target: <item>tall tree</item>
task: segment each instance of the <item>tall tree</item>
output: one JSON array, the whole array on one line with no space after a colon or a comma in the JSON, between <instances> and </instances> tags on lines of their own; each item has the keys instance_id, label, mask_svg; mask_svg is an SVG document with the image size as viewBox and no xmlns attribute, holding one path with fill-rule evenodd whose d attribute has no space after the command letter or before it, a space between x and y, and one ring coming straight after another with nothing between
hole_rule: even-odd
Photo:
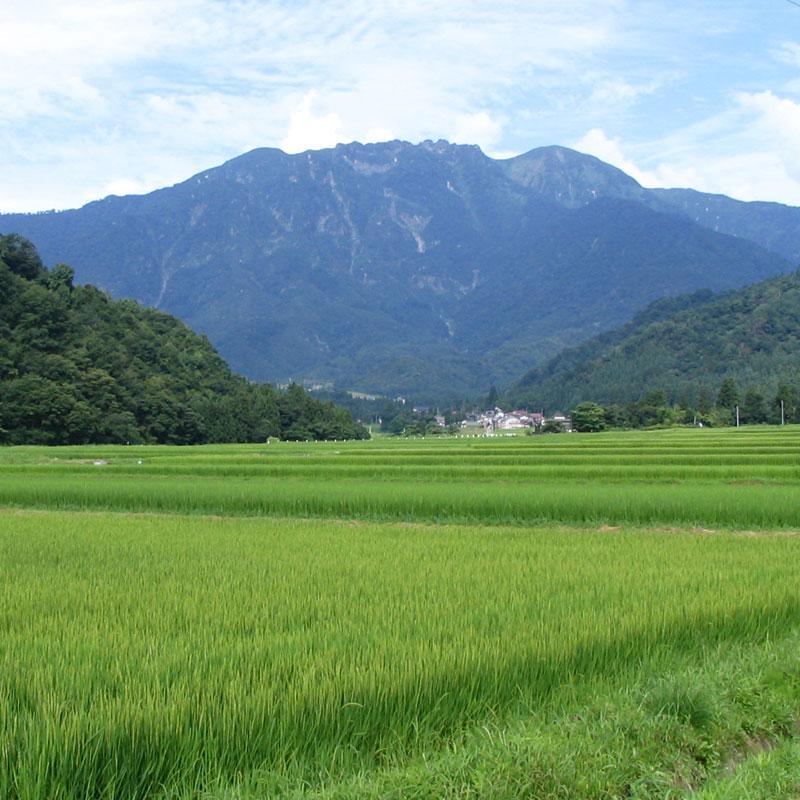
<instances>
[{"instance_id":1,"label":"tall tree","mask_svg":"<svg viewBox=\"0 0 800 800\"><path fill-rule=\"evenodd\" d=\"M772 402L771 415L772 421L776 423L784 422L789 423L797 421L798 397L797 389L784 382L779 384Z\"/></svg>"},{"instance_id":2,"label":"tall tree","mask_svg":"<svg viewBox=\"0 0 800 800\"><path fill-rule=\"evenodd\" d=\"M584 402L577 405L572 413L572 425L573 429L579 432L599 432L605 428L605 412L603 407L591 402Z\"/></svg>"},{"instance_id":3,"label":"tall tree","mask_svg":"<svg viewBox=\"0 0 800 800\"><path fill-rule=\"evenodd\" d=\"M735 381L731 376L724 379L719 391L716 404L718 409L729 411L733 410L739 402L739 393Z\"/></svg>"},{"instance_id":4,"label":"tall tree","mask_svg":"<svg viewBox=\"0 0 800 800\"><path fill-rule=\"evenodd\" d=\"M698 394L697 407L698 412L702 415L707 415L712 410L713 406L711 397L711 393L707 387L703 386Z\"/></svg>"},{"instance_id":5,"label":"tall tree","mask_svg":"<svg viewBox=\"0 0 800 800\"><path fill-rule=\"evenodd\" d=\"M765 400L763 395L757 388L749 388L745 395L741 411L741 421L746 424L758 424L767 422L767 412Z\"/></svg>"}]
</instances>

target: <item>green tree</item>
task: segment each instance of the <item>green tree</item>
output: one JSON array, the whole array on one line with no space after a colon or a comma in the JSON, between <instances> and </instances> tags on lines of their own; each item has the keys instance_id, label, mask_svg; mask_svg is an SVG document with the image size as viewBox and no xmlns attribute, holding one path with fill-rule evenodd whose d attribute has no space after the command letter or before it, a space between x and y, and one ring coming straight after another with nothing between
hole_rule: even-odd
<instances>
[{"instance_id":1,"label":"green tree","mask_svg":"<svg viewBox=\"0 0 800 800\"><path fill-rule=\"evenodd\" d=\"M719 392L716 405L721 424L732 424L735 419L735 409L740 401L739 391L733 378L729 377L724 379Z\"/></svg>"},{"instance_id":2,"label":"green tree","mask_svg":"<svg viewBox=\"0 0 800 800\"><path fill-rule=\"evenodd\" d=\"M561 423L553 420L547 420L544 424L542 428L542 433L563 433L564 429Z\"/></svg>"},{"instance_id":3,"label":"green tree","mask_svg":"<svg viewBox=\"0 0 800 800\"><path fill-rule=\"evenodd\" d=\"M786 423L797 421L798 396L797 390L786 383L780 383L773 399L771 411L772 411L771 418L774 423L780 424L781 420L781 412L783 409L783 418Z\"/></svg>"},{"instance_id":4,"label":"green tree","mask_svg":"<svg viewBox=\"0 0 800 800\"><path fill-rule=\"evenodd\" d=\"M73 291L74 270L67 265L59 263L49 273L47 277L46 284L48 288L55 291L62 290L69 292Z\"/></svg>"},{"instance_id":5,"label":"green tree","mask_svg":"<svg viewBox=\"0 0 800 800\"><path fill-rule=\"evenodd\" d=\"M628 415L636 427L643 427L668 424L671 420L670 410L667 406L667 396L663 390L649 391L640 402L629 404Z\"/></svg>"},{"instance_id":6,"label":"green tree","mask_svg":"<svg viewBox=\"0 0 800 800\"><path fill-rule=\"evenodd\" d=\"M598 432L605 428L604 408L592 402L584 402L577 405L572 413L572 425L573 429L579 432Z\"/></svg>"},{"instance_id":7,"label":"green tree","mask_svg":"<svg viewBox=\"0 0 800 800\"><path fill-rule=\"evenodd\" d=\"M630 417L625 407L620 404L612 404L605 407L604 418L606 423L606 427L611 428L625 428L630 426Z\"/></svg>"},{"instance_id":8,"label":"green tree","mask_svg":"<svg viewBox=\"0 0 800 800\"><path fill-rule=\"evenodd\" d=\"M645 394L642 401L645 405L656 407L666 407L667 403L667 393L663 390L660 389L656 390L652 390Z\"/></svg>"},{"instance_id":9,"label":"green tree","mask_svg":"<svg viewBox=\"0 0 800 800\"><path fill-rule=\"evenodd\" d=\"M746 424L758 424L767 422L767 410L765 400L763 395L757 388L749 388L745 395L741 410L741 421Z\"/></svg>"},{"instance_id":10,"label":"green tree","mask_svg":"<svg viewBox=\"0 0 800 800\"><path fill-rule=\"evenodd\" d=\"M724 380L719 391L716 404L717 408L732 411L739 402L739 392L733 377L727 377Z\"/></svg>"},{"instance_id":11,"label":"green tree","mask_svg":"<svg viewBox=\"0 0 800 800\"><path fill-rule=\"evenodd\" d=\"M396 436L400 436L404 434L408 425L411 421L411 417L407 412L403 411L389 418L384 419L382 426L382 430Z\"/></svg>"},{"instance_id":12,"label":"green tree","mask_svg":"<svg viewBox=\"0 0 800 800\"><path fill-rule=\"evenodd\" d=\"M29 280L34 280L45 274L45 268L34 246L31 242L16 234L0 236L0 260L4 262L13 273Z\"/></svg>"}]
</instances>

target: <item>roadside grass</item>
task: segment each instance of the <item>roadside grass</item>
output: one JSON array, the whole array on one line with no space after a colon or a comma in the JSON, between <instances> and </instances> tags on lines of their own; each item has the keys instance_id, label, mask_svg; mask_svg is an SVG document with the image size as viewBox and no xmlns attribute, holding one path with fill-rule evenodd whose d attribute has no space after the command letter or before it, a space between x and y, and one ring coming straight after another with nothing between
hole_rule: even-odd
<instances>
[{"instance_id":1,"label":"roadside grass","mask_svg":"<svg viewBox=\"0 0 800 800\"><path fill-rule=\"evenodd\" d=\"M800 636L796 630L781 639L756 644L725 642L714 648L686 653L663 652L651 661L612 676L591 677L558 692L524 717L490 722L470 730L445 749L380 769L364 770L342 780L330 779L315 788L254 774L237 785L208 791L207 798L235 797L247 800L269 795L301 800L353 800L360 798L435 800L597 800L608 798L734 800L795 800L800 790L800 734L797 722L800 709Z\"/></svg>"},{"instance_id":2,"label":"roadside grass","mask_svg":"<svg viewBox=\"0 0 800 800\"><path fill-rule=\"evenodd\" d=\"M796 800L800 795L800 741L796 739L763 749L736 766L735 771L712 780L696 794L697 800Z\"/></svg>"}]
</instances>

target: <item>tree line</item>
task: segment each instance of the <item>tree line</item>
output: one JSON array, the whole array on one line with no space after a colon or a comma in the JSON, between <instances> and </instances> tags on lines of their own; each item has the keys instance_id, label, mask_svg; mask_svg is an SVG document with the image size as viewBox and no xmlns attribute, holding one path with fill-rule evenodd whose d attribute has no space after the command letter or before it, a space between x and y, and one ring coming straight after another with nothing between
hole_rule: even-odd
<instances>
[{"instance_id":1,"label":"tree line","mask_svg":"<svg viewBox=\"0 0 800 800\"><path fill-rule=\"evenodd\" d=\"M344 409L312 398L297 384L282 390L267 384L256 384L234 374L205 337L195 333L174 317L127 300L115 301L94 286L75 285L73 269L61 263L48 271L31 242L16 235L0 236L0 444L152 443L189 444L220 442L259 442L271 437L299 440L368 438L368 432Z\"/></svg>"},{"instance_id":2,"label":"tree line","mask_svg":"<svg viewBox=\"0 0 800 800\"><path fill-rule=\"evenodd\" d=\"M770 393L757 386L751 386L742 391L733 377L726 377L715 396L706 388L701 388L694 403L686 396L673 403L669 403L666 392L659 390L648 392L641 400L625 404L609 404L604 406L590 401L579 403L572 411L572 428L580 432L592 432L612 428L639 428L678 425L701 425L707 427L717 427L734 425L738 424L783 424L800 423L800 388L787 380L780 381L776 391Z\"/></svg>"}]
</instances>

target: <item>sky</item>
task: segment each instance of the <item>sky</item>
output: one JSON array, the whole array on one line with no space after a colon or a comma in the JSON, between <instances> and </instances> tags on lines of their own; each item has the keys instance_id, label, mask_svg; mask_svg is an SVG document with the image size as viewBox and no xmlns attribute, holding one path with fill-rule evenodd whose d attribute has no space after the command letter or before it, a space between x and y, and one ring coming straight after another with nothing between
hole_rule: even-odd
<instances>
[{"instance_id":1,"label":"sky","mask_svg":"<svg viewBox=\"0 0 800 800\"><path fill-rule=\"evenodd\" d=\"M646 186L679 186L726 194L744 200L772 200L800 206L800 0L579 0L385 0L329 0L3 0L0 58L0 212L76 207L109 194L142 193L178 182L254 148L272 145L292 153L353 141L445 139L479 145L490 157L506 158L542 145L559 144L590 153L623 169Z\"/></svg>"}]
</instances>

